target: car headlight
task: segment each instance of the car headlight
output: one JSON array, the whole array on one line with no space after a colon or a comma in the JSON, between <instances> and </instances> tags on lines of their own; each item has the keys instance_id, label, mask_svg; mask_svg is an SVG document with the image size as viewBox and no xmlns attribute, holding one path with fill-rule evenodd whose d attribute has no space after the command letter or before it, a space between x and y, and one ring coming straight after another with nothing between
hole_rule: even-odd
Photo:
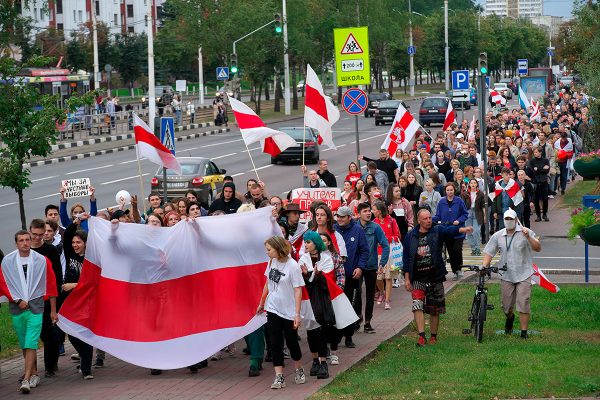
<instances>
[{"instance_id":1,"label":"car headlight","mask_svg":"<svg viewBox=\"0 0 600 400\"><path fill-rule=\"evenodd\" d=\"M142 102L145 102L146 100L146 98L144 97L142 97Z\"/></svg>"}]
</instances>

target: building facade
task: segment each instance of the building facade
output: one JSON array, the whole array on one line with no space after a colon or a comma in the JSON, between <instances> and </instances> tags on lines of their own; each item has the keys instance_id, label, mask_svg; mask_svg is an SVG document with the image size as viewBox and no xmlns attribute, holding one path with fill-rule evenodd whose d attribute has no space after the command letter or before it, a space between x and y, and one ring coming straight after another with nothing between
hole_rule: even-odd
<instances>
[{"instance_id":1,"label":"building facade","mask_svg":"<svg viewBox=\"0 0 600 400\"><path fill-rule=\"evenodd\" d=\"M94 12L97 22L102 22L109 27L111 34L124 34L131 33L136 34L147 33L149 24L155 34L159 24L159 18L162 12L162 6L165 0L30 0L27 7L23 6L21 12L23 16L31 18L34 28L34 33L44 29L54 29L64 32L65 39L69 40L71 32L80 30L82 26L92 22L92 12ZM148 2L152 2L152 20L150 25L147 20Z\"/></svg>"},{"instance_id":2,"label":"building facade","mask_svg":"<svg viewBox=\"0 0 600 400\"><path fill-rule=\"evenodd\" d=\"M497 14L495 15L515 18L524 18L529 19L543 15L543 0L486 0L484 7L484 15L488 15Z\"/></svg>"}]
</instances>

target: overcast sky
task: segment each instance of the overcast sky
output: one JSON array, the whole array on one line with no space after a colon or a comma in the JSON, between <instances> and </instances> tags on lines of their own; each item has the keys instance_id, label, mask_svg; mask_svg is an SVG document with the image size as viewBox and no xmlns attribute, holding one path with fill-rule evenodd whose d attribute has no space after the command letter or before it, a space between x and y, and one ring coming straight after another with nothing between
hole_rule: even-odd
<instances>
[{"instance_id":1,"label":"overcast sky","mask_svg":"<svg viewBox=\"0 0 600 400\"><path fill-rule=\"evenodd\" d=\"M569 18L572 17L573 0L544 0L544 15L561 16ZM485 5L485 0L477 0L476 2L481 5Z\"/></svg>"}]
</instances>

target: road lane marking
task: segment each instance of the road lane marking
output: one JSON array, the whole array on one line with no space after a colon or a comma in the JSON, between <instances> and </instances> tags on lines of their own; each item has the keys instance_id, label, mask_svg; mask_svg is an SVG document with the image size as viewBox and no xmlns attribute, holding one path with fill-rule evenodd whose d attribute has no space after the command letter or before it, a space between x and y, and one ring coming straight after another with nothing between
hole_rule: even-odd
<instances>
[{"instance_id":1,"label":"road lane marking","mask_svg":"<svg viewBox=\"0 0 600 400\"><path fill-rule=\"evenodd\" d=\"M16 202L10 202L12 203L8 203L0 205L0 208L13 205L18 203Z\"/></svg>"},{"instance_id":2,"label":"road lane marking","mask_svg":"<svg viewBox=\"0 0 600 400\"><path fill-rule=\"evenodd\" d=\"M57 176L49 176L51 177L47 177L35 179L31 180L32 184L34 182L37 182L50 179L57 178Z\"/></svg>"},{"instance_id":3,"label":"road lane marking","mask_svg":"<svg viewBox=\"0 0 600 400\"><path fill-rule=\"evenodd\" d=\"M220 145L225 144L237 142L244 140L242 139L238 139L234 140L222 142L211 144L210 144L203 146L199 147L202 148L211 147Z\"/></svg>"},{"instance_id":4,"label":"road lane marking","mask_svg":"<svg viewBox=\"0 0 600 400\"><path fill-rule=\"evenodd\" d=\"M101 185L106 185L123 181L132 179L139 178L139 175L135 175L135 176L128 177L115 180L101 183ZM141 175L144 176L150 175L150 173L146 173Z\"/></svg>"},{"instance_id":5,"label":"road lane marking","mask_svg":"<svg viewBox=\"0 0 600 400\"><path fill-rule=\"evenodd\" d=\"M241 151L243 152L247 152L251 151L262 150L259 146L258 148L252 148L245 150Z\"/></svg>"},{"instance_id":6,"label":"road lane marking","mask_svg":"<svg viewBox=\"0 0 600 400\"><path fill-rule=\"evenodd\" d=\"M209 159L214 160L215 160L231 156L238 154L236 153L229 153L231 154L221 155L223 156L212 157Z\"/></svg>"},{"instance_id":7,"label":"road lane marking","mask_svg":"<svg viewBox=\"0 0 600 400\"><path fill-rule=\"evenodd\" d=\"M572 257L551 256L541 256L537 257L535 256L532 258L537 259L585 259L585 257L576 257L570 256ZM600 258L589 257L589 260L600 260Z\"/></svg>"},{"instance_id":8,"label":"road lane marking","mask_svg":"<svg viewBox=\"0 0 600 400\"><path fill-rule=\"evenodd\" d=\"M240 176L245 174L247 172L243 172L239 173L231 175L231 177L235 177Z\"/></svg>"},{"instance_id":9,"label":"road lane marking","mask_svg":"<svg viewBox=\"0 0 600 400\"><path fill-rule=\"evenodd\" d=\"M31 201L43 199L51 197L56 196L59 194L57 193L52 193L52 194L41 196L35 198L29 199Z\"/></svg>"},{"instance_id":10,"label":"road lane marking","mask_svg":"<svg viewBox=\"0 0 600 400\"><path fill-rule=\"evenodd\" d=\"M114 166L115 165L111 164L108 165L97 167L79 170L66 173L65 175L71 175L79 173L84 172L102 169L107 168Z\"/></svg>"},{"instance_id":11,"label":"road lane marking","mask_svg":"<svg viewBox=\"0 0 600 400\"><path fill-rule=\"evenodd\" d=\"M273 164L270 164L268 165L254 169L258 171L259 170L265 169L273 166ZM247 172L251 172L255 170L249 170L251 171L247 171Z\"/></svg>"}]
</instances>

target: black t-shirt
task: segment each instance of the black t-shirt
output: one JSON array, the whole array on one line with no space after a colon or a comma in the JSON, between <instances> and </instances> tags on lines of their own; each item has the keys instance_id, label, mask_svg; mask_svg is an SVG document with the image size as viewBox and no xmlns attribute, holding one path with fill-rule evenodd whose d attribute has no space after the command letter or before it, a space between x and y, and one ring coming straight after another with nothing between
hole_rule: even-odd
<instances>
[{"instance_id":1,"label":"black t-shirt","mask_svg":"<svg viewBox=\"0 0 600 400\"><path fill-rule=\"evenodd\" d=\"M60 255L57 249L52 245L47 243L43 243L41 247L31 249L33 250L49 259L52 265L52 268L55 275L57 288L60 290L63 282L62 270L62 266L60 260Z\"/></svg>"},{"instance_id":2,"label":"black t-shirt","mask_svg":"<svg viewBox=\"0 0 600 400\"><path fill-rule=\"evenodd\" d=\"M435 280L433 258L431 253L431 249L427 241L427 233L423 233L419 232L417 254L413 280L416 281L426 283L431 283Z\"/></svg>"}]
</instances>

